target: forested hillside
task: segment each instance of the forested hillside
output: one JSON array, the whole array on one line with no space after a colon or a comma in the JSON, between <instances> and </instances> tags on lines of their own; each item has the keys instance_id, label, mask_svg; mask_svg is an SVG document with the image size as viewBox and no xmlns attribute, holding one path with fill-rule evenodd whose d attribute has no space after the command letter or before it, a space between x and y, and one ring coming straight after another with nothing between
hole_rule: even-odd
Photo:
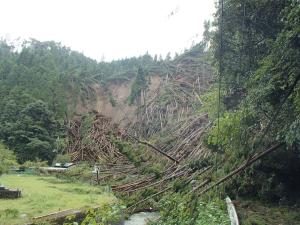
<instances>
[{"instance_id":1,"label":"forested hillside","mask_svg":"<svg viewBox=\"0 0 300 225\"><path fill-rule=\"evenodd\" d=\"M131 58L108 63L104 62L99 63L55 42L40 42L36 40L30 40L23 43L21 48L2 41L0 50L1 60L0 82L1 88L0 105L1 115L0 119L1 129L1 138L7 146L16 151L19 162L30 160L46 160L50 162L57 152L61 152L64 147L63 139L65 135L65 123L79 113L95 110L105 113L106 104L111 110L118 104L122 106L117 112L124 115L124 108L137 103L141 91L147 89L152 75L166 76L169 70L168 66L171 59L169 55L164 59L152 58L149 54L136 58ZM127 95L122 97L122 102L117 103L115 89L128 82L125 87ZM202 45L196 45L193 51L200 52L204 51ZM116 85L114 89L110 90L111 85ZM115 117L108 111L109 116Z\"/></svg>"},{"instance_id":2,"label":"forested hillside","mask_svg":"<svg viewBox=\"0 0 300 225\"><path fill-rule=\"evenodd\" d=\"M298 194L296 190L300 184L297 178L300 170L299 163L300 158L299 149L299 105L300 51L300 41L299 37L300 27L300 10L299 1L232 1L224 1L223 10L219 7L215 23L219 30L213 35L212 48L214 56L214 64L218 68L220 95L220 113L207 140L208 144L215 147L216 151L222 154L227 165L237 165L271 146L281 143L280 147L271 155L265 158L236 180L233 184L240 193L251 195L270 200L283 201L287 198L294 199ZM220 38L220 29L223 33Z\"/></svg>"},{"instance_id":3,"label":"forested hillside","mask_svg":"<svg viewBox=\"0 0 300 225\"><path fill-rule=\"evenodd\" d=\"M109 63L103 62L97 63L96 61L86 57L82 54L71 50L54 42L40 42L36 40L30 40L23 43L21 48L16 46L7 44L5 41L1 41L0 52L0 89L1 93L0 98L0 120L1 128L0 136L6 145L17 152L18 160L21 162L37 159L51 161L57 151L61 151L63 147L59 138L65 137L63 123L72 118L75 112L74 109L79 102L86 102L95 97L95 92L92 85L99 84L104 87L108 83L127 81L134 78L137 72L139 65L145 67L148 71L153 73L157 70L161 71L163 60L159 61L147 54L138 58L133 58L116 61Z\"/></svg>"},{"instance_id":4,"label":"forested hillside","mask_svg":"<svg viewBox=\"0 0 300 225\"><path fill-rule=\"evenodd\" d=\"M277 206L293 206L299 209L300 167L300 6L299 0L252 0L224 0L217 4L213 22L206 22L202 41L176 57L157 58L146 54L140 57L107 62L98 62L53 42L26 41L20 49L1 40L0 51L0 157L7 166L0 169L0 173L17 162L46 160L50 165L56 156L67 156L71 161L84 164L65 175L86 182L90 178L90 169L86 170L86 165L100 164L97 185L110 185L115 194L125 202L129 213L136 210L154 208L161 212L161 219L152 224L170 225L185 224L228 224L223 202L224 196L229 195L238 202L247 199L271 203ZM244 224L268 224L264 219L262 223L244 217ZM293 218L289 224L298 224L300 218ZM280 224L275 220L270 224Z\"/></svg>"}]
</instances>

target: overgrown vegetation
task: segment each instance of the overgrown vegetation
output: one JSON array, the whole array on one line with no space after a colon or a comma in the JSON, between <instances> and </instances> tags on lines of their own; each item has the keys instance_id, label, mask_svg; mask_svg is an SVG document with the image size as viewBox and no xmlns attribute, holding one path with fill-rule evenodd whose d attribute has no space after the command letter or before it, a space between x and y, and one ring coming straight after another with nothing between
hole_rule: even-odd
<instances>
[{"instance_id":1,"label":"overgrown vegetation","mask_svg":"<svg viewBox=\"0 0 300 225\"><path fill-rule=\"evenodd\" d=\"M59 173L55 176L68 182L77 182L79 181L85 183L92 183L94 177L92 173L92 166L87 163L82 162L82 163L70 168L66 171L63 173Z\"/></svg>"},{"instance_id":2,"label":"overgrown vegetation","mask_svg":"<svg viewBox=\"0 0 300 225\"><path fill-rule=\"evenodd\" d=\"M283 147L253 166L248 172L243 174L234 180L228 190L238 191L239 195L255 196L265 200L280 201L284 199L294 201L299 197L296 190L300 187L299 179L292 179L300 172L299 128L298 124L299 118L299 72L300 66L298 58L300 57L299 26L299 21L300 6L298 1L252 1L224 0L223 22L221 24L221 9L218 10L215 23L218 30L212 34L212 51L214 55L215 65L218 69L221 82L221 103L225 108L220 107L220 118L215 114L215 125L212 129L207 139L207 143L223 155L222 159L224 172L228 172L256 153L261 151L276 143L285 143ZM222 25L223 38L220 43L220 31Z\"/></svg>"},{"instance_id":3,"label":"overgrown vegetation","mask_svg":"<svg viewBox=\"0 0 300 225\"><path fill-rule=\"evenodd\" d=\"M143 94L149 84L149 82L147 79L147 74L142 67L139 67L138 70L136 77L132 85L131 89L131 93L128 99L129 103L130 104L132 105L136 100L139 106L141 103L141 98L145 96Z\"/></svg>"},{"instance_id":4,"label":"overgrown vegetation","mask_svg":"<svg viewBox=\"0 0 300 225\"><path fill-rule=\"evenodd\" d=\"M226 206L223 200L215 199L211 199L210 201L202 202L195 198L190 198L190 196L186 196L178 194L172 194L161 199L158 204L158 208L160 209L161 217L157 222L150 223L153 225L175 225L179 224L184 225L188 225L192 224L199 225L208 225L206 224L215 225L226 225L230 223L228 216L226 212Z\"/></svg>"},{"instance_id":5,"label":"overgrown vegetation","mask_svg":"<svg viewBox=\"0 0 300 225\"><path fill-rule=\"evenodd\" d=\"M17 165L16 158L12 151L9 150L0 142L0 175L7 173L10 168L10 167L15 166Z\"/></svg>"},{"instance_id":6,"label":"overgrown vegetation","mask_svg":"<svg viewBox=\"0 0 300 225\"><path fill-rule=\"evenodd\" d=\"M97 210L90 210L88 214L82 222L81 225L107 225L107 224L115 222L115 223L118 222L123 219L122 214L122 209L124 209L126 207L120 204L115 203L113 204L105 204L104 206Z\"/></svg>"},{"instance_id":7,"label":"overgrown vegetation","mask_svg":"<svg viewBox=\"0 0 300 225\"><path fill-rule=\"evenodd\" d=\"M242 225L249 225L256 224L261 225L270 224L274 225L287 224L294 225L299 224L300 217L299 212L299 208L294 206L290 207L283 205L278 206L278 204L266 203L259 201L252 200L250 201L246 199L242 199L236 202L237 211Z\"/></svg>"}]
</instances>

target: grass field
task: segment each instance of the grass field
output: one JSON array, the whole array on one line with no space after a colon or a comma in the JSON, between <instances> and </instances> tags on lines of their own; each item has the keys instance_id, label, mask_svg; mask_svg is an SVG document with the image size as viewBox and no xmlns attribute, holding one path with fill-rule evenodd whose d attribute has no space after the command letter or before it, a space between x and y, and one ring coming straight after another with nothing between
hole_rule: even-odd
<instances>
[{"instance_id":1,"label":"grass field","mask_svg":"<svg viewBox=\"0 0 300 225\"><path fill-rule=\"evenodd\" d=\"M8 200L0 199L0 225L5 225L22 224L30 221L31 217L47 214L49 213L67 209L77 209L90 206L99 205L115 201L115 197L103 187L96 187L80 183L69 183L63 180L60 180L54 177L45 177L30 175L4 175L0 177L0 184L4 185L9 188L19 188L22 192L22 197L18 199L14 199Z\"/></svg>"}]
</instances>

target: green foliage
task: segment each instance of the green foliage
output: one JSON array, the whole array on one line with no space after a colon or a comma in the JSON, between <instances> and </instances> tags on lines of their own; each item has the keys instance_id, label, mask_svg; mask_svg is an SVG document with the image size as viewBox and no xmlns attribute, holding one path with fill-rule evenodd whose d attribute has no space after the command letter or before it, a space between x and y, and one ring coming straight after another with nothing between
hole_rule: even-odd
<instances>
[{"instance_id":1,"label":"green foliage","mask_svg":"<svg viewBox=\"0 0 300 225\"><path fill-rule=\"evenodd\" d=\"M46 167L48 166L48 162L46 161L27 161L23 163L22 166L26 168L35 168Z\"/></svg>"},{"instance_id":2,"label":"green foliage","mask_svg":"<svg viewBox=\"0 0 300 225\"><path fill-rule=\"evenodd\" d=\"M120 204L115 203L113 204L106 204L100 208L95 210L94 209L90 209L88 212L87 216L85 218L82 222L81 225L107 225L112 223L113 222L119 222L122 218L122 210L126 207Z\"/></svg>"},{"instance_id":3,"label":"green foliage","mask_svg":"<svg viewBox=\"0 0 300 225\"><path fill-rule=\"evenodd\" d=\"M213 120L214 120L217 118L218 114L218 105L218 100L219 96L218 93L218 89L215 87L213 87L204 93L200 96L197 96L200 102L201 102L201 106L199 109L199 113L208 113L209 118ZM220 105L220 112L222 113L224 111L225 107L223 102L221 100ZM221 96L225 95L224 94L222 91Z\"/></svg>"},{"instance_id":4,"label":"green foliage","mask_svg":"<svg viewBox=\"0 0 300 225\"><path fill-rule=\"evenodd\" d=\"M183 190L184 190L184 189L186 186L186 182L184 180L180 179L176 179L173 184L173 189L175 192L179 192Z\"/></svg>"},{"instance_id":5,"label":"green foliage","mask_svg":"<svg viewBox=\"0 0 300 225\"><path fill-rule=\"evenodd\" d=\"M249 152L251 138L250 140L248 136L253 135L252 131L256 128L255 117L250 111L244 110L237 110L233 112L225 112L221 118L219 118L219 128L216 121L207 139L207 144L211 146L218 146L222 150L229 154L227 155L232 155L236 154L236 157L239 158L243 155L247 154L247 148ZM243 150L238 149L243 145Z\"/></svg>"},{"instance_id":6,"label":"green foliage","mask_svg":"<svg viewBox=\"0 0 300 225\"><path fill-rule=\"evenodd\" d=\"M16 209L6 209L2 211L0 211L0 225L3 225L1 224L5 225L5 224L1 222L5 221L4 222L10 219L15 219L19 216L20 212Z\"/></svg>"},{"instance_id":7,"label":"green foliage","mask_svg":"<svg viewBox=\"0 0 300 225\"><path fill-rule=\"evenodd\" d=\"M86 144L87 145L91 145L96 141L90 137L89 133L92 127L92 124L94 120L94 115L90 114L87 114L83 119L82 124L79 131L80 131L80 133L83 138L82 142Z\"/></svg>"},{"instance_id":8,"label":"green foliage","mask_svg":"<svg viewBox=\"0 0 300 225\"><path fill-rule=\"evenodd\" d=\"M215 199L215 203L214 201L207 203L200 202L197 208L198 213L199 211L198 218L195 224L199 225L212 224L224 225L230 223L229 218L226 211L227 211L224 201L222 203L221 200L217 201Z\"/></svg>"},{"instance_id":9,"label":"green foliage","mask_svg":"<svg viewBox=\"0 0 300 225\"><path fill-rule=\"evenodd\" d=\"M244 160L275 143L281 142L287 145L278 150L251 167L249 172L243 174L234 180L227 189L238 190L239 194L255 196L268 200L278 201L282 198L295 199L295 195L291 195L295 188L300 186L298 179L288 178L298 176L300 163L299 122L299 113L300 105L299 96L300 90L299 79L300 63L299 18L300 8L299 1L294 0L284 1L256 1L225 0L222 26L223 36L223 49L220 48L221 13L219 8L214 25L217 29L212 34L211 49L214 55L215 68L220 69L220 51L222 51L222 61L221 82L221 103L224 107L220 109L219 128L216 120L205 142L211 147L218 148L223 153L220 157L222 161L224 170L229 172ZM209 114L215 115L216 110L208 107ZM216 91L210 95L217 96Z\"/></svg>"},{"instance_id":10,"label":"green foliage","mask_svg":"<svg viewBox=\"0 0 300 225\"><path fill-rule=\"evenodd\" d=\"M163 166L161 164L157 163L153 163L150 165L146 165L141 168L141 172L145 174L154 174L156 179L157 179L161 178L163 170Z\"/></svg>"},{"instance_id":11,"label":"green foliage","mask_svg":"<svg viewBox=\"0 0 300 225\"><path fill-rule=\"evenodd\" d=\"M7 149L4 145L4 144L0 142L0 175L4 174L2 173L7 173L10 167L15 166L17 165L16 158L12 151Z\"/></svg>"},{"instance_id":12,"label":"green foliage","mask_svg":"<svg viewBox=\"0 0 300 225\"><path fill-rule=\"evenodd\" d=\"M117 102L113 95L112 95L110 92L108 96L109 100L109 101L114 108L117 104Z\"/></svg>"},{"instance_id":13,"label":"green foliage","mask_svg":"<svg viewBox=\"0 0 300 225\"><path fill-rule=\"evenodd\" d=\"M143 199L148 197L157 193L157 190L156 189L152 187L148 187L148 188L143 189L140 194L140 198Z\"/></svg>"},{"instance_id":14,"label":"green foliage","mask_svg":"<svg viewBox=\"0 0 300 225\"><path fill-rule=\"evenodd\" d=\"M68 141L68 139L66 138L62 138L58 136L55 141L54 146L55 144L54 148L55 147L54 151L57 153L60 153L64 151L67 145Z\"/></svg>"},{"instance_id":15,"label":"green foliage","mask_svg":"<svg viewBox=\"0 0 300 225\"><path fill-rule=\"evenodd\" d=\"M206 157L208 158L199 159L195 159L189 162L189 167L194 171L200 170L205 168L206 167L211 165L212 164L211 159L212 158L210 158Z\"/></svg>"},{"instance_id":16,"label":"green foliage","mask_svg":"<svg viewBox=\"0 0 300 225\"><path fill-rule=\"evenodd\" d=\"M285 141L288 145L292 146L295 143L300 143L300 120L298 119L297 119L290 125L285 135Z\"/></svg>"},{"instance_id":17,"label":"green foliage","mask_svg":"<svg viewBox=\"0 0 300 225\"><path fill-rule=\"evenodd\" d=\"M149 84L149 82L146 77L147 75L147 74L142 67L139 67L138 70L137 75L131 87L131 93L128 99L129 100L129 104L132 105L136 100L141 98L142 91L146 90Z\"/></svg>"},{"instance_id":18,"label":"green foliage","mask_svg":"<svg viewBox=\"0 0 300 225\"><path fill-rule=\"evenodd\" d=\"M264 202L255 201L246 199L240 199L236 209L238 213L239 221L240 219L241 224L249 225L258 224L256 225L275 224L284 224L295 225L299 224L300 218L299 208L294 206L293 207L289 206L280 205L280 206Z\"/></svg>"},{"instance_id":19,"label":"green foliage","mask_svg":"<svg viewBox=\"0 0 300 225\"><path fill-rule=\"evenodd\" d=\"M173 194L165 197L160 201L158 206L160 211L161 217L158 221L150 223L153 225L178 225L176 224L185 225L195 224L200 225L208 225L206 224L215 225L226 225L230 223L228 215L227 216L225 201L223 200L214 199L206 203L197 201L196 198L190 200L190 197L177 194Z\"/></svg>"},{"instance_id":20,"label":"green foliage","mask_svg":"<svg viewBox=\"0 0 300 225\"><path fill-rule=\"evenodd\" d=\"M134 149L132 145L130 142L126 142L119 139L112 138L113 142L120 151L122 153L137 167L139 167L140 166L142 161L142 157L144 153L135 148Z\"/></svg>"},{"instance_id":21,"label":"green foliage","mask_svg":"<svg viewBox=\"0 0 300 225\"><path fill-rule=\"evenodd\" d=\"M148 163L148 161L151 157L152 156L148 156L144 146L138 145L140 146L134 146L132 143L117 139L112 138L113 142L115 145L120 151L122 153L137 167L139 168L141 173L144 174L154 174L156 178L157 179L161 178L162 174L164 170L163 166L161 164L149 161Z\"/></svg>"},{"instance_id":22,"label":"green foliage","mask_svg":"<svg viewBox=\"0 0 300 225\"><path fill-rule=\"evenodd\" d=\"M92 171L92 167L86 163L81 163L68 169L65 173L56 175L57 177L62 178L71 182L75 182L79 180L85 182L89 182L92 180L93 176Z\"/></svg>"},{"instance_id":23,"label":"green foliage","mask_svg":"<svg viewBox=\"0 0 300 225\"><path fill-rule=\"evenodd\" d=\"M56 163L60 163L64 164L70 162L71 160L71 156L67 154L57 154L54 159L53 161L54 165Z\"/></svg>"},{"instance_id":24,"label":"green foliage","mask_svg":"<svg viewBox=\"0 0 300 225\"><path fill-rule=\"evenodd\" d=\"M0 134L7 145L15 151L19 162L24 162L30 160L34 160L38 159L50 161L54 158L54 152L56 135L58 135L59 130L59 126L52 113L49 109L46 103L39 100L25 105L19 109L17 118L13 118L7 113L8 107L4 107L4 114L2 118L2 123L0 123L1 130ZM9 100L6 105L10 104Z\"/></svg>"}]
</instances>

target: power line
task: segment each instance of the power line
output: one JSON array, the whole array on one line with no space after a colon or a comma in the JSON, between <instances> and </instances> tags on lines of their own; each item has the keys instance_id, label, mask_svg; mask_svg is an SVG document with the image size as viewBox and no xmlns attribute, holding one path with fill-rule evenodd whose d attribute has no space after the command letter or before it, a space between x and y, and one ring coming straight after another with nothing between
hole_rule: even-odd
<instances>
[{"instance_id":1,"label":"power line","mask_svg":"<svg viewBox=\"0 0 300 225\"><path fill-rule=\"evenodd\" d=\"M220 1L221 6L220 25L220 29L219 27L220 32L220 36L219 55L219 72L218 91L218 107L217 112L218 110L217 121L217 142L218 148L220 143L219 144L220 126L220 114L221 96L221 84L223 72L223 19L224 5L223 0Z\"/></svg>"}]
</instances>

